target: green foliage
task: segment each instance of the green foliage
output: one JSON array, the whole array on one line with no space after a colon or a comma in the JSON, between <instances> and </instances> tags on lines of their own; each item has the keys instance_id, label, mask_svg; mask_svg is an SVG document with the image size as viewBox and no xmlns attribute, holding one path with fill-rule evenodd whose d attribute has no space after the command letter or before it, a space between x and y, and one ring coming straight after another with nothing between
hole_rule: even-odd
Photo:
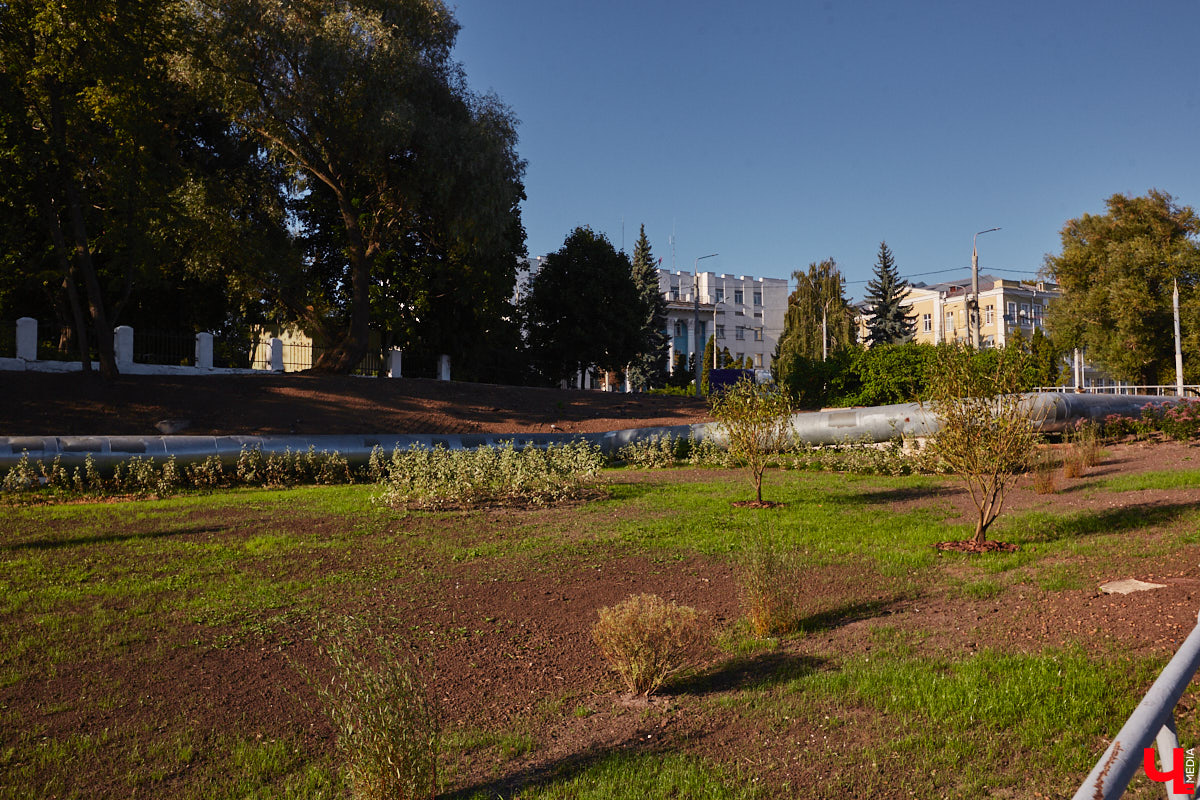
<instances>
[{"instance_id":1,"label":"green foliage","mask_svg":"<svg viewBox=\"0 0 1200 800\"><path fill-rule=\"evenodd\" d=\"M631 596L617 605L600 609L598 622L592 627L592 637L607 663L619 675L632 695L648 696L660 687L669 677L688 665L700 641L700 631L696 609L665 601L652 593Z\"/></svg>"},{"instance_id":2,"label":"green foliage","mask_svg":"<svg viewBox=\"0 0 1200 800\"><path fill-rule=\"evenodd\" d=\"M715 336L710 336L707 341L703 355L703 360L701 384L701 391L707 397L710 393L710 375L713 368L713 363L716 356Z\"/></svg>"},{"instance_id":3,"label":"green foliage","mask_svg":"<svg viewBox=\"0 0 1200 800\"><path fill-rule=\"evenodd\" d=\"M911 341L915 331L916 318L904 303L910 284L899 275L892 253L885 242L881 242L873 279L867 283L865 300L869 317L867 339L870 345L899 344Z\"/></svg>"},{"instance_id":4,"label":"green foliage","mask_svg":"<svg viewBox=\"0 0 1200 800\"><path fill-rule=\"evenodd\" d=\"M642 324L641 336L644 341L644 351L630 362L627 371L632 384L636 389L645 390L653 386L662 385L665 380L667 365L666 301L660 289L657 268L645 230L641 224L638 238L635 244L631 268L633 280L641 302Z\"/></svg>"},{"instance_id":5,"label":"green foliage","mask_svg":"<svg viewBox=\"0 0 1200 800\"><path fill-rule=\"evenodd\" d=\"M811 263L806 272L797 271L792 274L797 286L789 296L783 331L773 356L772 367L776 382L789 387L789 391L796 397L824 394L828 391L822 382L820 391L800 387L812 383L812 363L823 359L825 349L831 354L854 344L853 312L844 294L844 277L831 257L819 263ZM826 345L823 349L823 329Z\"/></svg>"},{"instance_id":6,"label":"green foliage","mask_svg":"<svg viewBox=\"0 0 1200 800\"><path fill-rule=\"evenodd\" d=\"M527 327L527 342L530 359L545 378L555 382L573 377L577 371L593 367L619 373L633 360L646 353L650 345L643 336L645 323L641 298L632 276L628 257L614 249L606 237L580 226L570 233L559 250L547 256L542 267L530 280L528 293L521 299L521 313Z\"/></svg>"},{"instance_id":7,"label":"green foliage","mask_svg":"<svg viewBox=\"0 0 1200 800\"><path fill-rule=\"evenodd\" d=\"M604 460L596 446L580 442L545 447L525 446L518 450L511 441L499 447L481 447L474 450L449 450L440 446L432 449L416 446L408 450L396 449L383 467L382 492L377 499L386 506L433 509L496 504L540 505L583 497L593 493Z\"/></svg>"},{"instance_id":8,"label":"green foliage","mask_svg":"<svg viewBox=\"0 0 1200 800\"><path fill-rule=\"evenodd\" d=\"M738 571L739 598L751 630L756 637L763 638L777 634L790 632L795 627L798 617L796 594L802 576L793 552L783 546L774 530L760 528L755 529L746 539L739 558Z\"/></svg>"},{"instance_id":9,"label":"green foliage","mask_svg":"<svg viewBox=\"0 0 1200 800\"><path fill-rule=\"evenodd\" d=\"M1200 328L1188 322L1200 320L1200 243L1200 219L1191 207L1178 205L1165 191L1153 190L1141 198L1115 194L1106 200L1107 213L1100 215L1085 214L1069 221L1062 227L1062 253L1046 257L1045 272L1062 288L1063 296L1048 306L1047 323L1058 347L1064 350L1079 347L1116 379L1143 385L1164 383L1174 370L1172 302L1173 281L1178 278L1185 331L1185 363L1195 365L1200 357Z\"/></svg>"},{"instance_id":10,"label":"green foliage","mask_svg":"<svg viewBox=\"0 0 1200 800\"><path fill-rule=\"evenodd\" d=\"M316 669L302 669L316 690L332 722L354 800L414 800L431 797L438 791L439 715L427 695L419 669L400 642L391 637L371 632L359 620L346 619L336 627L319 628L316 638L320 652L328 660L331 674L327 680L318 679Z\"/></svg>"},{"instance_id":11,"label":"green foliage","mask_svg":"<svg viewBox=\"0 0 1200 800\"><path fill-rule=\"evenodd\" d=\"M946 472L947 466L928 445L922 446L918 441L906 441L899 437L884 443L846 441L840 444L815 446L797 443L781 462L782 466L801 470L850 473L864 475L899 476L913 474L938 474Z\"/></svg>"},{"instance_id":12,"label":"green foliage","mask_svg":"<svg viewBox=\"0 0 1200 800\"><path fill-rule=\"evenodd\" d=\"M1002 510L1005 495L1017 476L1030 468L1036 455L1037 433L1018 392L1024 379L1027 356L1015 348L988 351L989 359L974 358L971 349L956 345L943 345L938 348L929 378L932 405L942 424L932 441L932 450L965 485L977 510L974 542L981 545L986 539L986 531Z\"/></svg>"},{"instance_id":13,"label":"green foliage","mask_svg":"<svg viewBox=\"0 0 1200 800\"><path fill-rule=\"evenodd\" d=\"M937 348L933 345L910 342L898 344L879 344L858 352L850 368L855 376L858 392L850 404L869 406L918 401L927 396L930 366L936 358Z\"/></svg>"},{"instance_id":14,"label":"green foliage","mask_svg":"<svg viewBox=\"0 0 1200 800\"><path fill-rule=\"evenodd\" d=\"M733 386L710 399L712 415L717 420L726 439L726 447L731 457L744 465L751 475L756 494L756 502L762 504L762 480L769 458L787 447L790 441L790 423L791 403L785 392L772 386L764 386L748 379L743 379Z\"/></svg>"}]
</instances>

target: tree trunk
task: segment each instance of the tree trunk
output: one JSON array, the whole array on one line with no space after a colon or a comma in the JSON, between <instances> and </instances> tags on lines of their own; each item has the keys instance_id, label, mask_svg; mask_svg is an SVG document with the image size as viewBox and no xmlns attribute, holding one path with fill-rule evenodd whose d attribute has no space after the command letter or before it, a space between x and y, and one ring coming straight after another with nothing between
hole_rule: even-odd
<instances>
[{"instance_id":1,"label":"tree trunk","mask_svg":"<svg viewBox=\"0 0 1200 800\"><path fill-rule=\"evenodd\" d=\"M338 201L347 235L347 251L350 264L352 289L349 327L343 339L331 350L323 354L314 367L315 371L337 374L348 374L356 367L366 354L369 346L370 296L373 250L365 241L356 211L343 194L339 192Z\"/></svg>"},{"instance_id":2,"label":"tree trunk","mask_svg":"<svg viewBox=\"0 0 1200 800\"><path fill-rule=\"evenodd\" d=\"M68 249L59 219L50 201L42 196L42 209L59 262L63 277L62 287L67 297L77 344L80 355L81 371L86 374L91 373L92 368L86 324L76 284L72 276L72 265L67 255Z\"/></svg>"}]
</instances>

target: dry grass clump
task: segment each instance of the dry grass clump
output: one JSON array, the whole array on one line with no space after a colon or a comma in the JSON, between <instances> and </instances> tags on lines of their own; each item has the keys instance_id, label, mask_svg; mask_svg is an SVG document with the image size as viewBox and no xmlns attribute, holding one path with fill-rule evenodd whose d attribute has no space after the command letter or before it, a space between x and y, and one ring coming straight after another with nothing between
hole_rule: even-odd
<instances>
[{"instance_id":1,"label":"dry grass clump","mask_svg":"<svg viewBox=\"0 0 1200 800\"><path fill-rule=\"evenodd\" d=\"M1052 452L1044 451L1037 458L1032 475L1032 483L1034 491L1040 495L1053 494L1058 490L1057 480L1057 474L1060 464L1058 459Z\"/></svg>"},{"instance_id":2,"label":"dry grass clump","mask_svg":"<svg viewBox=\"0 0 1200 800\"><path fill-rule=\"evenodd\" d=\"M752 632L759 638L790 631L795 627L798 614L795 591L798 571L791 553L781 548L775 538L766 533L757 532L748 538L740 561L739 580L741 604Z\"/></svg>"},{"instance_id":3,"label":"dry grass clump","mask_svg":"<svg viewBox=\"0 0 1200 800\"><path fill-rule=\"evenodd\" d=\"M600 609L599 620L592 629L593 639L610 667L616 671L632 695L648 696L660 687L669 677L690 664L695 655L701 639L697 609L670 602L650 593L631 596L618 604Z\"/></svg>"},{"instance_id":4,"label":"dry grass clump","mask_svg":"<svg viewBox=\"0 0 1200 800\"><path fill-rule=\"evenodd\" d=\"M438 789L438 758L440 731L438 715L427 695L417 666L396 640L370 632L362 623L350 619L318 633L319 648L331 667L329 679L321 681L305 670L334 725L348 783L354 800L405 800L434 797Z\"/></svg>"}]
</instances>

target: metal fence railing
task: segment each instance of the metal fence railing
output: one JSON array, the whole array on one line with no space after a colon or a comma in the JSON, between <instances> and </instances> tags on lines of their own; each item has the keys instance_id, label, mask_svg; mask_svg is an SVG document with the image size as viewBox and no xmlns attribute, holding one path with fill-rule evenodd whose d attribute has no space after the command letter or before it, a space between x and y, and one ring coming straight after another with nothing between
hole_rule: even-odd
<instances>
[{"instance_id":1,"label":"metal fence railing","mask_svg":"<svg viewBox=\"0 0 1200 800\"><path fill-rule=\"evenodd\" d=\"M154 331L144 331L137 329L134 334L134 348L133 359L135 363L162 365L195 366L196 335L192 333L185 333Z\"/></svg>"},{"instance_id":2,"label":"metal fence railing","mask_svg":"<svg viewBox=\"0 0 1200 800\"><path fill-rule=\"evenodd\" d=\"M1174 708L1200 666L1200 624L1188 636L1103 754L1074 796L1074 800L1115 800L1123 795L1130 781L1149 756L1145 751L1156 743L1159 767L1151 767L1157 772L1174 772L1175 765L1180 763L1175 752L1179 745L1174 717ZM1194 796L1195 788L1175 793L1176 781L1166 781L1164 787L1168 800Z\"/></svg>"},{"instance_id":3,"label":"metal fence railing","mask_svg":"<svg viewBox=\"0 0 1200 800\"><path fill-rule=\"evenodd\" d=\"M1084 386L1077 389L1073 386L1047 386L1037 387L1032 391L1055 393L1071 393L1078 392L1094 394L1133 395L1145 395L1167 397L1175 397L1178 393L1178 388L1175 384L1167 385L1150 385L1110 384L1108 385L1098 385ZM1200 385L1183 385L1183 396L1200 396Z\"/></svg>"},{"instance_id":4,"label":"metal fence railing","mask_svg":"<svg viewBox=\"0 0 1200 800\"><path fill-rule=\"evenodd\" d=\"M335 349L305 343L294 343L285 341L282 345L283 366L284 372L294 372L309 369L316 365L322 355ZM259 338L253 348L253 355L250 366L255 369L266 370L271 369L270 356L270 338ZM374 351L369 351L350 374L373 377L380 373L382 362L381 354Z\"/></svg>"},{"instance_id":5,"label":"metal fence railing","mask_svg":"<svg viewBox=\"0 0 1200 800\"><path fill-rule=\"evenodd\" d=\"M37 327L37 359L44 361L78 361L80 357L78 344L72 327L48 321L39 320Z\"/></svg>"}]
</instances>

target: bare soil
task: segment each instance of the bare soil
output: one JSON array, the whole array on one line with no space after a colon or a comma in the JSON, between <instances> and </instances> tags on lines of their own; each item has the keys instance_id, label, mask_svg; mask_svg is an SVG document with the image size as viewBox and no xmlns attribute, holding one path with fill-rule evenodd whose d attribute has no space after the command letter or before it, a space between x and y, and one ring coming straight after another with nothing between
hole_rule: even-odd
<instances>
[{"instance_id":1,"label":"bare soil","mask_svg":"<svg viewBox=\"0 0 1200 800\"><path fill-rule=\"evenodd\" d=\"M692 398L520 387L413 379L387 379L305 375L224 376L122 376L110 382L93 375L0 372L0 435L157 435L156 423L169 419L189 422L182 434L255 434L464 433L599 432L644 426L677 425L711 421L705 401Z\"/></svg>"}]
</instances>

